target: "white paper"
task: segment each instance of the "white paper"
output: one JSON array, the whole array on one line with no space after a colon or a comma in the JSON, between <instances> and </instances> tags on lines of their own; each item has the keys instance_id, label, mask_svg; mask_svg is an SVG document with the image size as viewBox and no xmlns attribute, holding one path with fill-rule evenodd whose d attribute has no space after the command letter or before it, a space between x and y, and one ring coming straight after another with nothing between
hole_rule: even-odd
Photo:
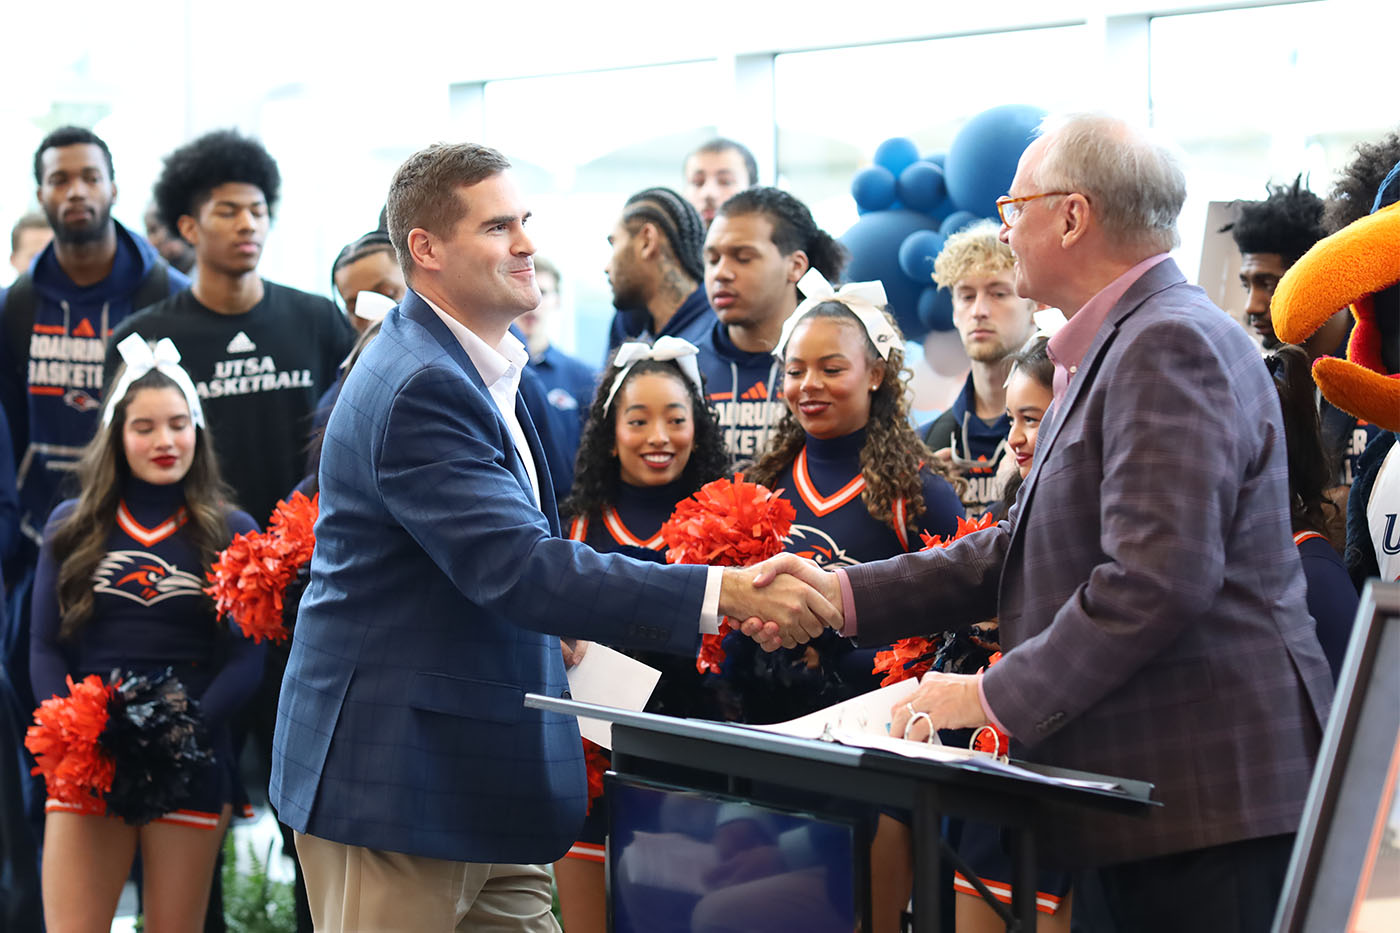
<instances>
[{"instance_id":1,"label":"white paper","mask_svg":"<svg viewBox=\"0 0 1400 933\"><path fill-rule=\"evenodd\" d=\"M660 678L660 671L601 644L588 643L583 659L566 672L570 695L573 700L641 712ZM579 727L582 736L605 748L611 749L611 723L595 719L578 717Z\"/></svg>"},{"instance_id":2,"label":"white paper","mask_svg":"<svg viewBox=\"0 0 1400 933\"><path fill-rule=\"evenodd\" d=\"M851 736L869 735L888 739L892 707L906 700L918 686L918 680L911 678L850 699L796 719L781 723L754 727L763 730L799 738L816 739L842 732Z\"/></svg>"}]
</instances>

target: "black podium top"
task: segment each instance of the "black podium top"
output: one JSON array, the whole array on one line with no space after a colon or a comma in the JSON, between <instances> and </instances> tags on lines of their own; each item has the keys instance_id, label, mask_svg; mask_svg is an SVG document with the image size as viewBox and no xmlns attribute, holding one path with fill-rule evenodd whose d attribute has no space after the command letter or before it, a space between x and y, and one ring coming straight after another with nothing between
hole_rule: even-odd
<instances>
[{"instance_id":1,"label":"black podium top","mask_svg":"<svg viewBox=\"0 0 1400 933\"><path fill-rule=\"evenodd\" d=\"M875 804L913 809L920 787L936 789L940 810L1010 825L1025 825L1069 808L1144 815L1161 803L1151 800L1152 783L1018 762L1011 769L980 755L948 761L912 758L880 750L787 736L747 726L655 715L527 693L524 706L611 722L616 771L628 770L617 757L635 756L734 777L764 781Z\"/></svg>"}]
</instances>

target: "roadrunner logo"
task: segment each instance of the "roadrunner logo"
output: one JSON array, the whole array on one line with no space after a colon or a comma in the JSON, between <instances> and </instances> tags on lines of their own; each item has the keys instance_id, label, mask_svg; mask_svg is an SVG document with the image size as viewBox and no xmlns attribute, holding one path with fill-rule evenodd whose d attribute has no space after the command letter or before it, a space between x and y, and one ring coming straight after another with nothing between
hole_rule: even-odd
<instances>
[{"instance_id":1,"label":"roadrunner logo","mask_svg":"<svg viewBox=\"0 0 1400 933\"><path fill-rule=\"evenodd\" d=\"M848 555L830 535L812 526L793 524L784 542L789 545L788 550L802 557L809 558L822 567L853 566L860 562Z\"/></svg>"},{"instance_id":2,"label":"roadrunner logo","mask_svg":"<svg viewBox=\"0 0 1400 933\"><path fill-rule=\"evenodd\" d=\"M122 596L147 607L176 596L198 596L202 594L202 581L196 576L176 568L161 558L147 552L125 550L109 552L99 565L94 574L94 592Z\"/></svg>"}]
</instances>

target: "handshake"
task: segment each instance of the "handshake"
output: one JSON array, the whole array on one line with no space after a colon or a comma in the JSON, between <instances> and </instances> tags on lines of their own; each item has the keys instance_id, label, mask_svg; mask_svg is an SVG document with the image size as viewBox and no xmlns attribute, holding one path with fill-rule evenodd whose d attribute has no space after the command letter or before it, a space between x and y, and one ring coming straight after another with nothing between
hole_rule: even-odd
<instances>
[{"instance_id":1,"label":"handshake","mask_svg":"<svg viewBox=\"0 0 1400 933\"><path fill-rule=\"evenodd\" d=\"M836 574L823 571L812 562L784 552L749 568L725 568L719 603L719 611L733 620L742 620L738 628L767 651L808 642L828 627L840 631L844 624L840 586Z\"/></svg>"}]
</instances>

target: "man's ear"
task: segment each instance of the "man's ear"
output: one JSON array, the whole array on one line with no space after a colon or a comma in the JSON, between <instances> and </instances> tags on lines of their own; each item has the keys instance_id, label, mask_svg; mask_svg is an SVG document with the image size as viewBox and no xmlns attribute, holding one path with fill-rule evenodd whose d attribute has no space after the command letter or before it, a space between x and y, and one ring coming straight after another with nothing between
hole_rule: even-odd
<instances>
[{"instance_id":1,"label":"man's ear","mask_svg":"<svg viewBox=\"0 0 1400 933\"><path fill-rule=\"evenodd\" d=\"M661 249L662 234L653 222L644 222L633 236L633 240L636 245L637 255L649 261L655 261Z\"/></svg>"},{"instance_id":2,"label":"man's ear","mask_svg":"<svg viewBox=\"0 0 1400 933\"><path fill-rule=\"evenodd\" d=\"M799 249L795 251L786 258L788 263L788 282L795 285L810 268L810 261L805 251Z\"/></svg>"},{"instance_id":3,"label":"man's ear","mask_svg":"<svg viewBox=\"0 0 1400 933\"><path fill-rule=\"evenodd\" d=\"M194 246L198 246L198 224L194 216L187 214L183 214L177 220L176 226L178 234L187 242Z\"/></svg>"},{"instance_id":4,"label":"man's ear","mask_svg":"<svg viewBox=\"0 0 1400 933\"><path fill-rule=\"evenodd\" d=\"M406 245L415 265L429 270L440 271L444 266L442 252L436 239L427 231L419 226L409 230L406 240Z\"/></svg>"},{"instance_id":5,"label":"man's ear","mask_svg":"<svg viewBox=\"0 0 1400 933\"><path fill-rule=\"evenodd\" d=\"M1062 247L1067 248L1072 246L1086 235L1091 217L1091 206L1082 194L1075 193L1067 196L1063 206L1062 235Z\"/></svg>"}]
</instances>

